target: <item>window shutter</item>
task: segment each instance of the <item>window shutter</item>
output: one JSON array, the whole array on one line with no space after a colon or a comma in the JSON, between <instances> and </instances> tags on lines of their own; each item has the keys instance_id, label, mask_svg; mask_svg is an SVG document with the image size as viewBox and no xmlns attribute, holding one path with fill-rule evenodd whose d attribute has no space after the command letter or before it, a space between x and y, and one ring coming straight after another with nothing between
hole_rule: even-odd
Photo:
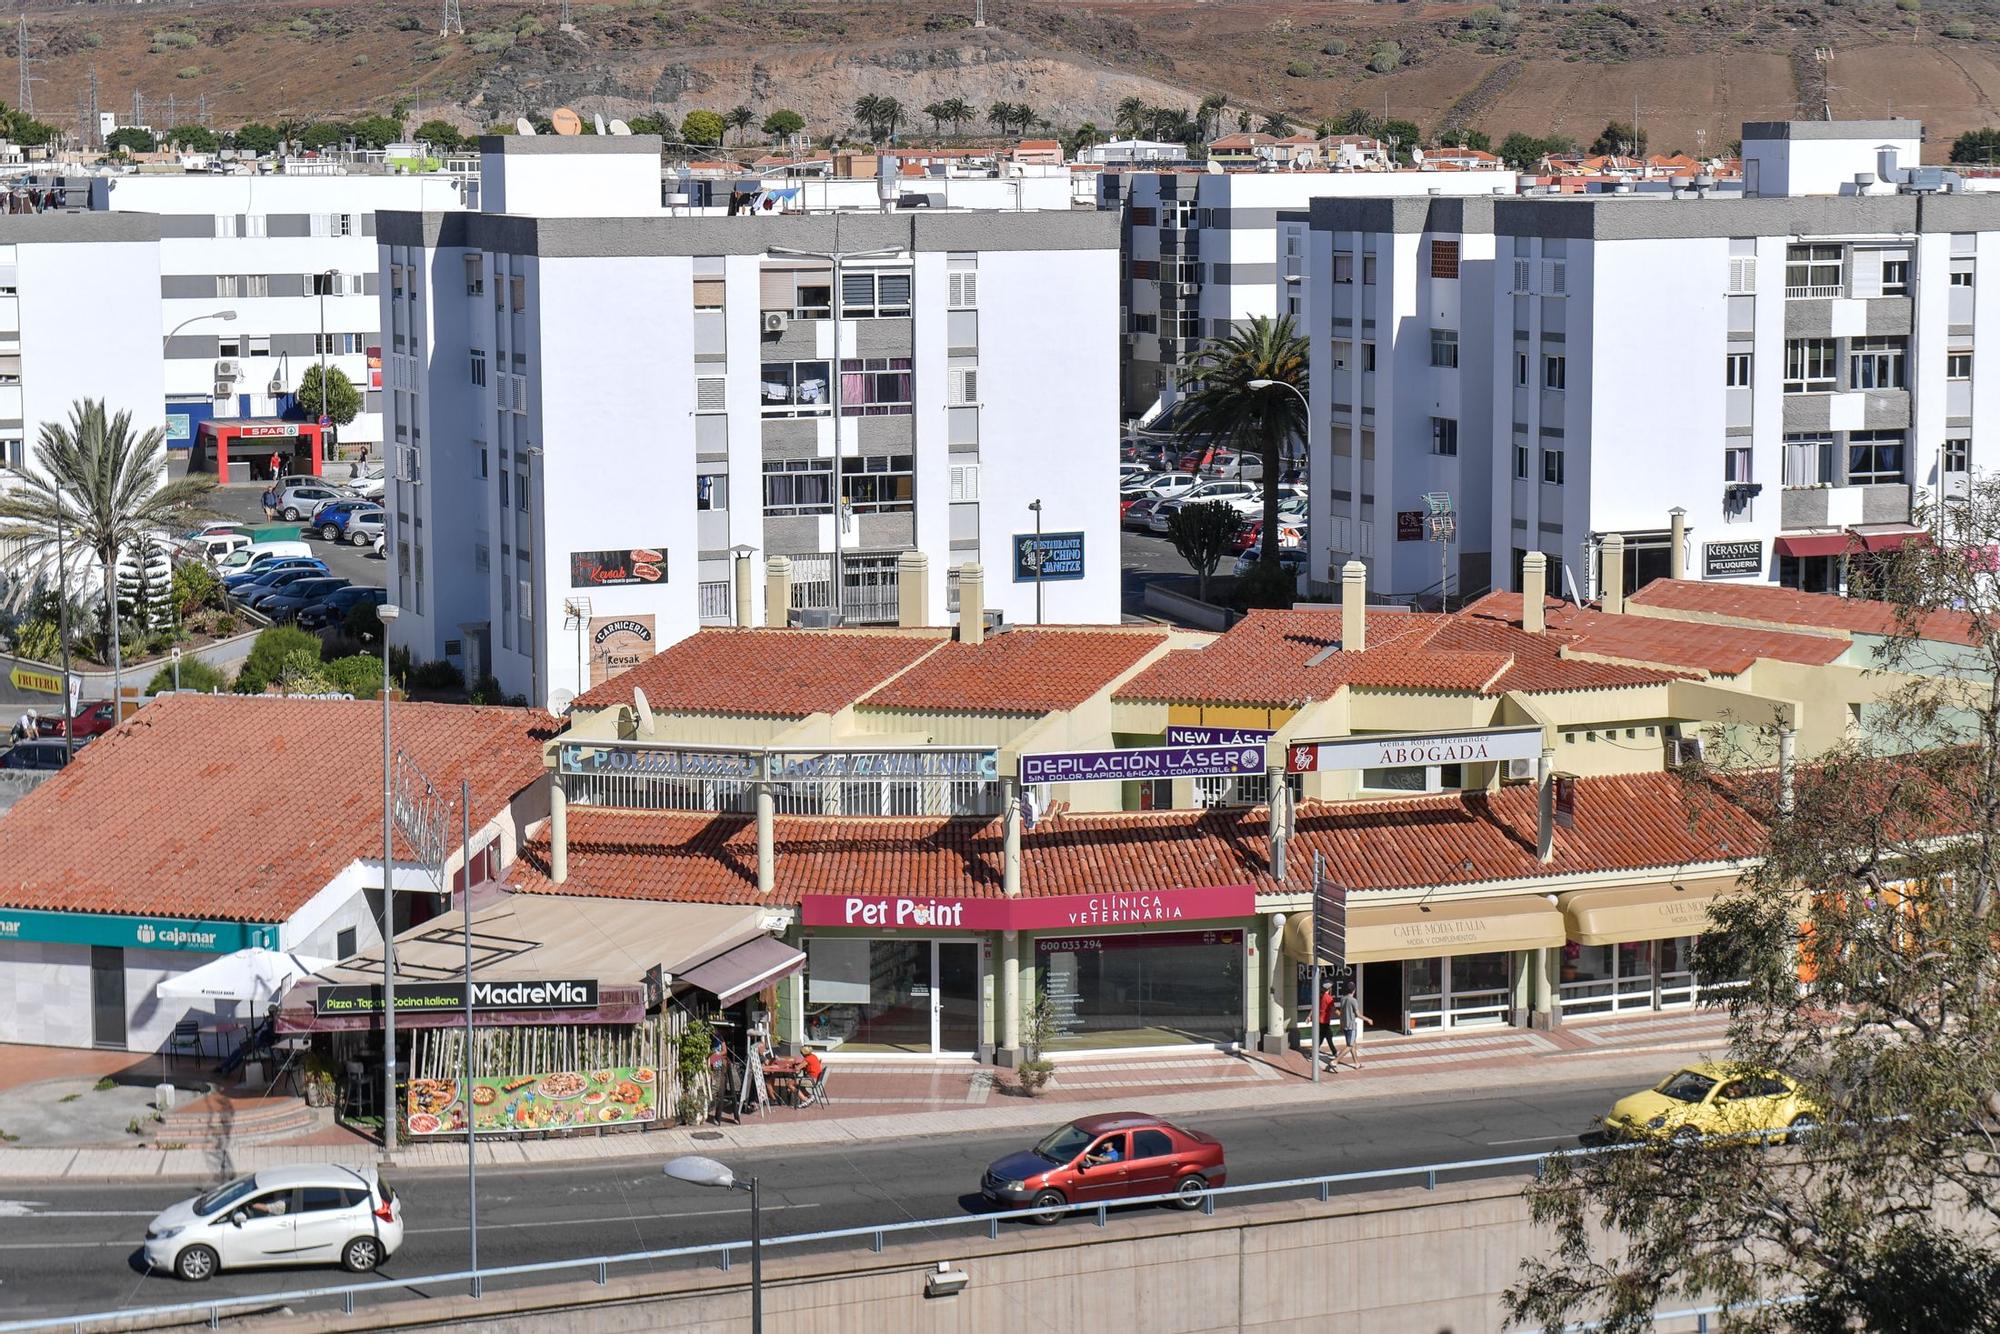
<instances>
[{"instance_id":1,"label":"window shutter","mask_svg":"<svg viewBox=\"0 0 2000 1334\"><path fill-rule=\"evenodd\" d=\"M885 307L908 307L911 303L912 284L911 275L907 273L886 273L879 276L879 303Z\"/></svg>"},{"instance_id":2,"label":"window shutter","mask_svg":"<svg viewBox=\"0 0 2000 1334\"><path fill-rule=\"evenodd\" d=\"M1513 262L1513 282L1512 291L1517 294L1526 294L1532 290L1531 260L1524 258L1516 258Z\"/></svg>"},{"instance_id":3,"label":"window shutter","mask_svg":"<svg viewBox=\"0 0 2000 1334\"><path fill-rule=\"evenodd\" d=\"M953 502L971 502L980 500L980 464L965 464L950 466L948 501Z\"/></svg>"},{"instance_id":4,"label":"window shutter","mask_svg":"<svg viewBox=\"0 0 2000 1334\"><path fill-rule=\"evenodd\" d=\"M518 587L517 602L520 618L525 621L533 621L533 586L531 581L521 580L516 582Z\"/></svg>"},{"instance_id":5,"label":"window shutter","mask_svg":"<svg viewBox=\"0 0 2000 1334\"><path fill-rule=\"evenodd\" d=\"M874 275L869 273L843 274L841 295L843 306L872 308L875 304Z\"/></svg>"},{"instance_id":6,"label":"window shutter","mask_svg":"<svg viewBox=\"0 0 2000 1334\"><path fill-rule=\"evenodd\" d=\"M510 298L511 310L517 312L525 310L525 277L511 277L510 282Z\"/></svg>"},{"instance_id":7,"label":"window shutter","mask_svg":"<svg viewBox=\"0 0 2000 1334\"><path fill-rule=\"evenodd\" d=\"M760 276L760 309L789 311L793 310L795 285L794 272L788 269L765 269Z\"/></svg>"},{"instance_id":8,"label":"window shutter","mask_svg":"<svg viewBox=\"0 0 2000 1334\"><path fill-rule=\"evenodd\" d=\"M726 376L702 376L696 378L697 399L696 411L700 413L712 413L726 411Z\"/></svg>"},{"instance_id":9,"label":"window shutter","mask_svg":"<svg viewBox=\"0 0 2000 1334\"><path fill-rule=\"evenodd\" d=\"M949 371L949 391L951 404L960 406L973 405L978 402L977 368L962 368Z\"/></svg>"},{"instance_id":10,"label":"window shutter","mask_svg":"<svg viewBox=\"0 0 2000 1334\"><path fill-rule=\"evenodd\" d=\"M950 272L948 283L948 307L954 309L974 309L977 305L978 272L967 270Z\"/></svg>"},{"instance_id":11,"label":"window shutter","mask_svg":"<svg viewBox=\"0 0 2000 1334\"><path fill-rule=\"evenodd\" d=\"M1730 260L1728 292L1732 294L1754 294L1756 287L1756 257L1737 257Z\"/></svg>"},{"instance_id":12,"label":"window shutter","mask_svg":"<svg viewBox=\"0 0 2000 1334\"><path fill-rule=\"evenodd\" d=\"M696 309L722 308L725 303L726 279L719 277L696 277L693 281L693 303Z\"/></svg>"},{"instance_id":13,"label":"window shutter","mask_svg":"<svg viewBox=\"0 0 2000 1334\"><path fill-rule=\"evenodd\" d=\"M1545 295L1566 295L1566 260L1545 260L1544 264L1545 272Z\"/></svg>"}]
</instances>

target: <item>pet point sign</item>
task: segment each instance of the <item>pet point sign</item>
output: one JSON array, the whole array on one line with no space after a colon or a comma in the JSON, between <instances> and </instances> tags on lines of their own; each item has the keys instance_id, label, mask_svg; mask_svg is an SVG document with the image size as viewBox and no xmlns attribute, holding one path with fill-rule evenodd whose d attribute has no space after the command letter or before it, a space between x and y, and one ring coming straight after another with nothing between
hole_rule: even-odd
<instances>
[{"instance_id":1,"label":"pet point sign","mask_svg":"<svg viewBox=\"0 0 2000 1334\"><path fill-rule=\"evenodd\" d=\"M1287 772L1305 773L1470 763L1488 763L1540 758L1543 736L1538 725L1463 732L1382 734L1293 742L1286 747Z\"/></svg>"},{"instance_id":2,"label":"pet point sign","mask_svg":"<svg viewBox=\"0 0 2000 1334\"><path fill-rule=\"evenodd\" d=\"M1253 886L1235 885L1037 897L977 899L883 894L807 895L801 900L800 921L806 927L846 927L885 930L1001 930L1143 926L1247 917L1256 911Z\"/></svg>"}]
</instances>

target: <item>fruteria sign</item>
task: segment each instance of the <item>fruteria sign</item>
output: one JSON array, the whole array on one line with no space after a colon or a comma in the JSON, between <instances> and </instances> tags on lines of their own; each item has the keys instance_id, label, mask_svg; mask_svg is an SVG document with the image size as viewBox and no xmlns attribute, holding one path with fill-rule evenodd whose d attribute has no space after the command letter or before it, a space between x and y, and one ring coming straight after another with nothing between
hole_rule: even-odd
<instances>
[{"instance_id":1,"label":"fruteria sign","mask_svg":"<svg viewBox=\"0 0 2000 1334\"><path fill-rule=\"evenodd\" d=\"M223 954L254 946L276 948L278 932L275 926L211 920L0 909L0 942L25 941Z\"/></svg>"},{"instance_id":2,"label":"fruteria sign","mask_svg":"<svg viewBox=\"0 0 2000 1334\"><path fill-rule=\"evenodd\" d=\"M1089 781L1128 781L1213 776L1260 774L1266 770L1265 747L1262 741L1231 745L1168 746L1085 752L1025 754L1020 757L1020 781L1028 784Z\"/></svg>"},{"instance_id":3,"label":"fruteria sign","mask_svg":"<svg viewBox=\"0 0 2000 1334\"><path fill-rule=\"evenodd\" d=\"M1384 734L1294 742L1287 746L1286 766L1289 773L1323 772L1465 763L1479 763L1539 758L1542 748L1542 728L1529 726L1448 733Z\"/></svg>"},{"instance_id":4,"label":"fruteria sign","mask_svg":"<svg viewBox=\"0 0 2000 1334\"><path fill-rule=\"evenodd\" d=\"M1246 885L1204 887L1026 898L970 899L878 894L806 895L801 900L801 924L810 927L849 927L882 930L979 930L1068 929L1158 925L1249 916L1256 911L1254 887Z\"/></svg>"}]
</instances>

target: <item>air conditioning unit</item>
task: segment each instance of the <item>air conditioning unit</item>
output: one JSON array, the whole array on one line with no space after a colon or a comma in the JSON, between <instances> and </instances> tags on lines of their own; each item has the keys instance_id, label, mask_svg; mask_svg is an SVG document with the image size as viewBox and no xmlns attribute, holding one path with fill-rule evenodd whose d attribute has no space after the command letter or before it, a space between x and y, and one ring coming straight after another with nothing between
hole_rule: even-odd
<instances>
[{"instance_id":1,"label":"air conditioning unit","mask_svg":"<svg viewBox=\"0 0 2000 1334\"><path fill-rule=\"evenodd\" d=\"M275 398L287 392L282 376L274 376L267 386L267 394Z\"/></svg>"},{"instance_id":2,"label":"air conditioning unit","mask_svg":"<svg viewBox=\"0 0 2000 1334\"><path fill-rule=\"evenodd\" d=\"M1200 285L1195 283L1187 282L1179 284L1179 291L1182 296L1194 296L1199 294L1200 290Z\"/></svg>"},{"instance_id":3,"label":"air conditioning unit","mask_svg":"<svg viewBox=\"0 0 2000 1334\"><path fill-rule=\"evenodd\" d=\"M241 369L239 363L233 360L220 360L215 363L214 370L214 375L217 380L238 378L241 374Z\"/></svg>"},{"instance_id":4,"label":"air conditioning unit","mask_svg":"<svg viewBox=\"0 0 2000 1334\"><path fill-rule=\"evenodd\" d=\"M1516 757L1506 761L1505 779L1510 780L1532 780L1535 776L1536 761L1530 757Z\"/></svg>"},{"instance_id":5,"label":"air conditioning unit","mask_svg":"<svg viewBox=\"0 0 2000 1334\"><path fill-rule=\"evenodd\" d=\"M212 386L212 398L219 400L232 397L234 393L234 385L232 381L224 380L217 380Z\"/></svg>"},{"instance_id":6,"label":"air conditioning unit","mask_svg":"<svg viewBox=\"0 0 2000 1334\"><path fill-rule=\"evenodd\" d=\"M782 334L787 330L789 323L789 317L787 313L780 311L765 311L762 318L762 328L765 333L776 334Z\"/></svg>"}]
</instances>

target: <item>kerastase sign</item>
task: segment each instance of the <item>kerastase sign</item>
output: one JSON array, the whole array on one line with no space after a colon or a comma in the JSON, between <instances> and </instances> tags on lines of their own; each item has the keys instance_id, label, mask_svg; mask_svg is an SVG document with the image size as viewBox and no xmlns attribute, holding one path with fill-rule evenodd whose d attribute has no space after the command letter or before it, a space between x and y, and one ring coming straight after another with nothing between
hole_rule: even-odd
<instances>
[{"instance_id":1,"label":"kerastase sign","mask_svg":"<svg viewBox=\"0 0 2000 1334\"><path fill-rule=\"evenodd\" d=\"M1542 747L1542 729L1532 725L1458 733L1418 734L1389 734L1295 742L1287 747L1286 770L1296 773L1492 762L1539 758Z\"/></svg>"},{"instance_id":2,"label":"kerastase sign","mask_svg":"<svg viewBox=\"0 0 2000 1334\"><path fill-rule=\"evenodd\" d=\"M1254 774L1265 772L1265 746L1260 742L1238 745L1169 746L1072 753L1023 754L1020 758L1020 781L1027 784L1111 780L1121 781Z\"/></svg>"},{"instance_id":3,"label":"kerastase sign","mask_svg":"<svg viewBox=\"0 0 2000 1334\"><path fill-rule=\"evenodd\" d=\"M970 899L872 894L803 896L800 921L804 926L926 931L1068 929L1151 925L1245 917L1255 913L1255 891L1251 885L1237 885L1160 890L1141 890L1030 898Z\"/></svg>"}]
</instances>

